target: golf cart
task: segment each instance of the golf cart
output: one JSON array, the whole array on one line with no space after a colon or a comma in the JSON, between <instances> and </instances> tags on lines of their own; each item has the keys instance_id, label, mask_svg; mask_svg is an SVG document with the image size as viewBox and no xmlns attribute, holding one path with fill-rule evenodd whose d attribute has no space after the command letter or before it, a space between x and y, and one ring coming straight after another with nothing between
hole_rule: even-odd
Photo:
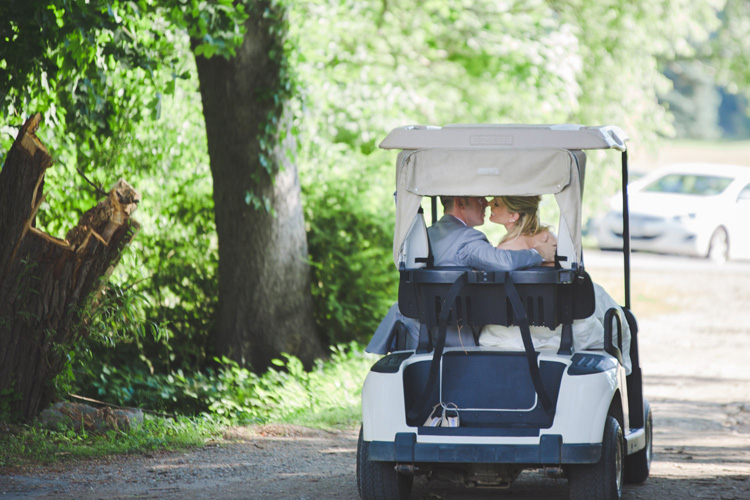
<instances>
[{"instance_id":1,"label":"golf cart","mask_svg":"<svg viewBox=\"0 0 750 500\"><path fill-rule=\"evenodd\" d=\"M620 128L571 125L454 125L442 127L411 126L394 129L379 147L400 150L397 161L396 220L393 253L400 276L398 307L402 316L418 324L418 345L406 348L401 322L388 335L389 353L373 364L362 389L363 420L357 451L357 485L362 500L409 498L414 475L472 486L509 487L524 469L541 469L551 476L568 478L571 500L620 499L624 482L641 483L649 476L652 445L652 419L648 403L643 398L635 316L630 311L626 136ZM431 197L432 223L437 219L436 197L441 196L554 195L560 210L556 266L503 271L435 267L422 208L423 196ZM595 310L594 285L584 268L581 240L581 204L586 160L585 149L613 149L622 153L625 305L606 310L599 346L579 348L574 327L577 320L591 317ZM486 324L514 328L523 341L523 349L510 350L480 345L476 336ZM560 332L554 349L535 349L531 333L534 326ZM445 346L446 331L457 328L472 333L475 341L452 347ZM624 325L629 331L629 342L623 343Z\"/></svg>"}]
</instances>

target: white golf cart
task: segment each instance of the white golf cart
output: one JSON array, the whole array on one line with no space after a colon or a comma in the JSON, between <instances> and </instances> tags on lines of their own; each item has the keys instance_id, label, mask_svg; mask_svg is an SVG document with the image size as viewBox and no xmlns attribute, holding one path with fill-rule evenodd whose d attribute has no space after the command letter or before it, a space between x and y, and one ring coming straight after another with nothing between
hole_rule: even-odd
<instances>
[{"instance_id":1,"label":"white golf cart","mask_svg":"<svg viewBox=\"0 0 750 500\"><path fill-rule=\"evenodd\" d=\"M401 150L397 162L397 210L393 256L400 274L398 306L402 316L420 324L418 346L404 349L403 328L394 327L388 342L390 353L374 363L361 391L363 419L357 454L357 484L362 500L409 498L415 474L472 486L508 487L524 469L543 469L551 476L568 478L571 499L620 499L624 482L640 483L649 476L652 444L651 411L643 396L638 354L637 324L630 310L626 135L617 127L494 125L455 125L443 127L408 126L393 130L379 147ZM434 266L421 204L424 196L431 197L433 223L437 216L436 197L442 195L469 196L526 195L554 195L560 209L557 265L506 272ZM591 316L595 309L593 285L584 268L581 241L581 202L587 149L613 149L622 152L624 239L625 306L606 310L600 348L577 349L573 322ZM522 351L477 345L477 334L485 324L515 327L524 344ZM559 331L559 348L535 351L530 326ZM474 333L475 343L454 347L445 347L446 332L453 327ZM630 332L629 350L623 353L623 321ZM629 376L622 361L629 353Z\"/></svg>"}]
</instances>

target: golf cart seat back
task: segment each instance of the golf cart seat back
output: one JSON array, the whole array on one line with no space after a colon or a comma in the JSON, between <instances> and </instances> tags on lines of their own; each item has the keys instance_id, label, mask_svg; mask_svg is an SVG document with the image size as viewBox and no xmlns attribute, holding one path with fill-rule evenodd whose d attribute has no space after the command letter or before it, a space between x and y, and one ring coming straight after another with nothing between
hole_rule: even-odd
<instances>
[{"instance_id":1,"label":"golf cart seat back","mask_svg":"<svg viewBox=\"0 0 750 500\"><path fill-rule=\"evenodd\" d=\"M467 268L447 268L424 267L400 271L399 297L399 310L405 316L419 320L431 332L439 326L441 314L445 307L449 307L445 325L450 328L460 327L478 331L483 325L494 324L506 326L521 326L524 314L530 326L544 326L552 330L561 325L570 324L575 320L588 317L594 313L595 305L593 285L587 273L568 270L542 267L509 272L497 271L480 271ZM514 297L518 298L523 308L523 313L513 306ZM455 298L450 297L453 288ZM464 284L455 285L462 279Z\"/></svg>"}]
</instances>

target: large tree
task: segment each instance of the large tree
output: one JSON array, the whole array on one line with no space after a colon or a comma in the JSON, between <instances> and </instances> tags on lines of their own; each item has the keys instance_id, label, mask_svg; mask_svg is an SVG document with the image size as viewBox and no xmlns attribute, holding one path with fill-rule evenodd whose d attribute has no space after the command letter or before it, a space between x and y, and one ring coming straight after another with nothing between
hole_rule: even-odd
<instances>
[{"instance_id":1,"label":"large tree","mask_svg":"<svg viewBox=\"0 0 750 500\"><path fill-rule=\"evenodd\" d=\"M214 187L214 199L219 248L219 306L216 334L218 351L245 365L249 364L256 369L264 369L279 352L292 353L308 364L324 354L313 320L307 245L297 170L290 156L295 146L289 118L284 112L290 95L291 81L284 47L286 32L285 9L277 2L270 0L253 2L245 27L246 34L234 58L196 56Z\"/></svg>"}]
</instances>

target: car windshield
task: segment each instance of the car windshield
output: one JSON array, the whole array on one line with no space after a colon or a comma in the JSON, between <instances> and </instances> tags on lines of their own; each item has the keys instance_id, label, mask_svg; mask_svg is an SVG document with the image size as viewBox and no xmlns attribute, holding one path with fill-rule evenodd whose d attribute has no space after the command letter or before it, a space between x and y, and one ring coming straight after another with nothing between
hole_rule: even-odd
<instances>
[{"instance_id":1,"label":"car windshield","mask_svg":"<svg viewBox=\"0 0 750 500\"><path fill-rule=\"evenodd\" d=\"M729 177L687 174L679 174L675 173L666 175L657 179L645 187L642 191L651 192L659 192L705 196L717 195L724 191L733 180Z\"/></svg>"}]
</instances>

